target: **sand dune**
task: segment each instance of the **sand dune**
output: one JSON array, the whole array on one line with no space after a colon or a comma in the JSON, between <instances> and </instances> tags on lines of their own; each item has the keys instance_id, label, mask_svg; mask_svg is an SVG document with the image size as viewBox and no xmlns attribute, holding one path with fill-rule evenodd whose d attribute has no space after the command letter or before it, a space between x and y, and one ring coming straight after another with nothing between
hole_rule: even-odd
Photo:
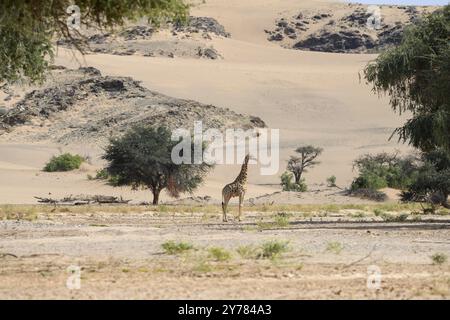
<instances>
[{"instance_id":1,"label":"sand dune","mask_svg":"<svg viewBox=\"0 0 450 320\"><path fill-rule=\"evenodd\" d=\"M72 53L60 47L54 63L76 68L80 65L97 67L105 75L130 76L142 82L143 86L173 97L189 99L230 109L238 113L251 114L261 117L270 128L280 129L280 170L276 176L260 176L257 166L250 167L249 184L249 198L278 190L277 186L267 185L279 182L279 176L284 170L287 160L297 146L308 143L324 147L324 152L320 159L322 163L305 176L309 183L322 183L328 176L336 175L338 184L344 186L349 184L354 174L351 163L357 156L365 153L400 149L406 152L409 148L388 139L393 129L402 123L406 115L401 118L393 114L386 98L378 99L358 76L366 64L377 56L365 54L337 54L288 50L268 41L263 29L271 29L276 19L282 14L297 12L303 8L324 9L334 5L345 9L345 4L331 4L325 1L251 0L244 1L228 0L209 0L204 4L195 5L191 13L196 16L209 16L218 20L231 34L231 38L215 37L206 41L220 52L224 59L216 60L130 56L119 56L103 54L91 54L75 59ZM0 203L34 203L33 195L45 195L49 192L60 195L95 192L130 197L137 200L149 200L148 191L132 192L127 189L115 189L86 179L86 172L75 172L67 174L45 174L39 171L51 155L59 153L58 146L5 143L0 141ZM228 166L220 165L208 176L204 186L199 189L197 195L209 195L219 200L222 185L233 179L232 175L239 170L238 166ZM64 151L78 151L92 156L94 168L101 167L100 148L73 145L61 146Z\"/></svg>"}]
</instances>

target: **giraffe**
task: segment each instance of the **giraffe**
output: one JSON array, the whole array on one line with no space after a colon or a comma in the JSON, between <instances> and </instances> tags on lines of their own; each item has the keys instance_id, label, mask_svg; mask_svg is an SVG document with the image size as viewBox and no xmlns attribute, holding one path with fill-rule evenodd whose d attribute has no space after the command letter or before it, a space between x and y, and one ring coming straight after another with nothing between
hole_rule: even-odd
<instances>
[{"instance_id":1,"label":"giraffe","mask_svg":"<svg viewBox=\"0 0 450 320\"><path fill-rule=\"evenodd\" d=\"M244 159L240 172L236 179L231 183L227 184L222 191L222 198L223 220L225 222L227 222L227 209L228 203L232 197L239 197L239 208L238 221L241 221L241 213L244 197L246 192L248 161L249 163L250 158L255 159L248 154L247 154Z\"/></svg>"}]
</instances>

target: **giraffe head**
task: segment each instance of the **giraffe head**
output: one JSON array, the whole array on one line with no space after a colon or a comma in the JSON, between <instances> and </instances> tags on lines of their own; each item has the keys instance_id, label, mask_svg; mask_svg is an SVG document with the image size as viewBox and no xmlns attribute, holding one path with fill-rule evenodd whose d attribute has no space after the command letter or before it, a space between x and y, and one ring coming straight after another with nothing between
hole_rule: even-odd
<instances>
[{"instance_id":1,"label":"giraffe head","mask_svg":"<svg viewBox=\"0 0 450 320\"><path fill-rule=\"evenodd\" d=\"M245 156L244 161L245 162L243 163L248 164L249 160L255 160L255 161L257 160L256 157L255 158L252 154L251 156L249 153Z\"/></svg>"}]
</instances>

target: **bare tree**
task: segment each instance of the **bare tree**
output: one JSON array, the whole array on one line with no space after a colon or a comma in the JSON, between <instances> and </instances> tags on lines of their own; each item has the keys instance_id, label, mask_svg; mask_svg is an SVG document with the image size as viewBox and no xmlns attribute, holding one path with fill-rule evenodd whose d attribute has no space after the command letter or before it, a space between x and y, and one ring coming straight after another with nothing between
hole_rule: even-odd
<instances>
[{"instance_id":1,"label":"bare tree","mask_svg":"<svg viewBox=\"0 0 450 320\"><path fill-rule=\"evenodd\" d=\"M320 162L315 159L322 153L323 149L319 147L315 147L310 145L300 147L295 150L301 156L292 156L288 162L287 170L293 173L295 178L295 183L298 184L301 182L302 173L307 172L307 168L311 168L320 163Z\"/></svg>"}]
</instances>

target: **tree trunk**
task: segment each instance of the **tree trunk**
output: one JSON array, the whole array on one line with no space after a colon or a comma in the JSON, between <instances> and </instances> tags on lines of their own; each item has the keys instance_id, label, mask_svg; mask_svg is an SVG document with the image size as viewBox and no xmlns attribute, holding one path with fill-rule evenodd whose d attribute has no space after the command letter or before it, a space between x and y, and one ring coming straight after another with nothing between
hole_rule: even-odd
<instances>
[{"instance_id":1,"label":"tree trunk","mask_svg":"<svg viewBox=\"0 0 450 320\"><path fill-rule=\"evenodd\" d=\"M296 184L300 184L300 183L302 172L295 172L294 174L295 178L295 182Z\"/></svg>"},{"instance_id":2,"label":"tree trunk","mask_svg":"<svg viewBox=\"0 0 450 320\"><path fill-rule=\"evenodd\" d=\"M152 191L153 195L153 205L158 205L159 201L160 190L154 190Z\"/></svg>"},{"instance_id":3,"label":"tree trunk","mask_svg":"<svg viewBox=\"0 0 450 320\"><path fill-rule=\"evenodd\" d=\"M442 204L443 207L447 209L450 209L450 204L448 203L448 199L449 195L448 194L444 194L444 200Z\"/></svg>"}]
</instances>

